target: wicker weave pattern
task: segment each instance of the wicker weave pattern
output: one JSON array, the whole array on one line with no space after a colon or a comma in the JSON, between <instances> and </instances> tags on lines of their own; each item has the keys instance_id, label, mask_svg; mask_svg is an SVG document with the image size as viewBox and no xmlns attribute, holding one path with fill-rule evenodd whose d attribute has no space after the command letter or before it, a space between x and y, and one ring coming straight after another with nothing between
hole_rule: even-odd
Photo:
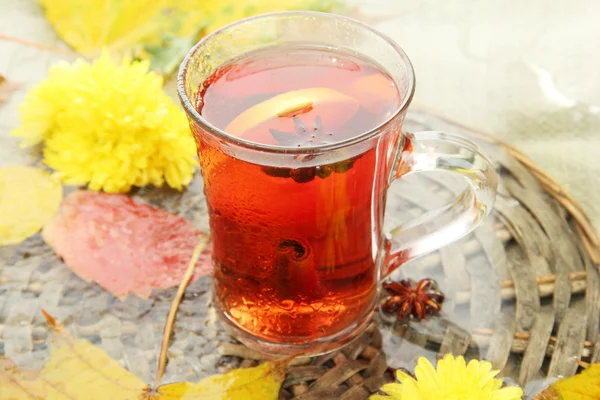
<instances>
[{"instance_id":1,"label":"wicker weave pattern","mask_svg":"<svg viewBox=\"0 0 600 400\"><path fill-rule=\"evenodd\" d=\"M414 112L407 117L406 130L446 130L476 136L483 142L502 175L500 194L494 215L472 234L460 241L403 267L393 275L393 279L434 277L447 297L441 316L424 321L401 324L384 315L377 315L365 334L342 350L316 358L294 360L280 394L282 399L364 399L392 377L390 368L413 368L419 355L434 357L447 353L487 359L507 377L511 377L521 384L550 375L572 376L578 368L572 360L575 356L591 362L600 361L600 288L598 240L585 222L585 216L568 195L519 153L490 138L426 113ZM21 367L40 368L47 356L47 329L39 311L42 307L67 325L77 335L105 349L109 355L150 383L154 375L163 326L175 289L154 293L148 301L132 297L119 301L93 283L84 282L70 272L37 235L20 245L0 248L0 354L13 358ZM211 304L210 280L203 278L189 287L181 304L169 353L169 362L163 382L194 380L235 367L254 366L262 357L231 339L222 329ZM443 175L415 176L400 179L390 190L386 223L391 226L449 202L460 188L460 182ZM141 190L138 197L191 220L203 230L209 227L199 179L183 194L158 190Z\"/></svg>"}]
</instances>

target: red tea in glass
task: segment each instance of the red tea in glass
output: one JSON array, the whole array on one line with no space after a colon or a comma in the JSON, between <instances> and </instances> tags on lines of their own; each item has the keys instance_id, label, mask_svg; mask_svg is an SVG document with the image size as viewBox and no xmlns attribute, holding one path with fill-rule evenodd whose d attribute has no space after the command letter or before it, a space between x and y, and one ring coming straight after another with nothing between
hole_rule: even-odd
<instances>
[{"instance_id":1,"label":"red tea in glass","mask_svg":"<svg viewBox=\"0 0 600 400\"><path fill-rule=\"evenodd\" d=\"M231 320L256 336L283 343L303 342L343 331L372 310L375 295L376 275L375 266L384 210L373 205L380 203L388 184L375 171L385 168L386 158L377 155L377 148L331 163L304 166L310 161L310 154L300 156L294 166L263 166L260 158L245 162L211 146L200 146L199 150L211 223L215 287L216 295ZM253 52L220 67L201 86L196 109L208 122L239 138L265 145L306 148L343 141L375 128L391 116L400 104L400 97L393 80L374 63L351 55L320 48L285 46Z\"/></svg>"},{"instance_id":2,"label":"red tea in glass","mask_svg":"<svg viewBox=\"0 0 600 400\"><path fill-rule=\"evenodd\" d=\"M281 354L316 354L331 350L355 338L367 325L377 302L378 282L403 263L458 239L473 230L492 209L497 180L491 163L474 143L457 135L441 132L402 133L401 126L414 90L414 74L408 57L393 41L362 23L329 13L289 12L258 16L237 22L208 35L191 50L179 71L178 92L196 142L209 212L213 249L214 303L226 326L241 342L260 351ZM382 229L387 190L392 181L406 174L421 171L448 171L464 177L469 186L455 201L385 235Z\"/></svg>"}]
</instances>

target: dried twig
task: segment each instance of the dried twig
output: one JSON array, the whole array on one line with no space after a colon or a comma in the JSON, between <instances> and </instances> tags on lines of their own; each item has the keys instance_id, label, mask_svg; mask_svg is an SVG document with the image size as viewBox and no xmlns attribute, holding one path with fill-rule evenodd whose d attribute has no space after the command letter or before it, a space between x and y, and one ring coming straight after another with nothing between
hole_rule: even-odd
<instances>
[{"instance_id":1,"label":"dried twig","mask_svg":"<svg viewBox=\"0 0 600 400\"><path fill-rule=\"evenodd\" d=\"M549 275L545 276L540 276L535 279L538 286L540 298L550 296L554 293L555 289L556 275ZM587 275L585 271L578 272L572 273L568 276L571 282L571 293L581 293L585 291L587 284ZM516 294L514 289L515 285L514 280L505 280L500 282L500 293L502 300L512 300L516 298ZM461 291L456 293L455 304L464 304L469 302L472 296L471 292L467 290L468 291Z\"/></svg>"},{"instance_id":2,"label":"dried twig","mask_svg":"<svg viewBox=\"0 0 600 400\"><path fill-rule=\"evenodd\" d=\"M198 259L209 240L209 236L203 238L195 248L188 267L185 273L184 277L172 302L164 329L159 358L158 363L158 368L156 378L154 384L155 388L159 386L165 370L167 359L167 353L169 341L172 333L176 315L182 298L191 279Z\"/></svg>"},{"instance_id":3,"label":"dried twig","mask_svg":"<svg viewBox=\"0 0 600 400\"><path fill-rule=\"evenodd\" d=\"M8 35L0 33L0 40L2 40L17 43L25 46L32 47L42 50L69 57L74 58L82 57L82 56L72 51L61 49L53 46L47 45L29 40Z\"/></svg>"},{"instance_id":4,"label":"dried twig","mask_svg":"<svg viewBox=\"0 0 600 400\"><path fill-rule=\"evenodd\" d=\"M581 367L585 369L590 367L590 363L585 362L577 359L573 360Z\"/></svg>"},{"instance_id":5,"label":"dried twig","mask_svg":"<svg viewBox=\"0 0 600 400\"><path fill-rule=\"evenodd\" d=\"M575 224L575 232L579 235L586 250L589 254L593 264L597 266L600 272L600 248L596 247L591 242L589 237L585 233L582 228L580 224Z\"/></svg>"},{"instance_id":6,"label":"dried twig","mask_svg":"<svg viewBox=\"0 0 600 400\"><path fill-rule=\"evenodd\" d=\"M481 328L477 328L473 330L473 336L480 336L491 337L495 331L493 329ZM530 340L531 334L527 332L515 332L514 337L514 341L522 341L527 342ZM586 340L584 343L584 348L588 350L593 348L594 344L591 342ZM551 336L549 340L549 345L555 345L557 341L556 336ZM526 349L524 347L522 351L513 351L516 352L522 352Z\"/></svg>"},{"instance_id":7,"label":"dried twig","mask_svg":"<svg viewBox=\"0 0 600 400\"><path fill-rule=\"evenodd\" d=\"M471 334L469 345L471 347L486 347L490 345L494 333L494 329L486 328L475 328ZM529 332L520 332L518 331L514 333L513 341L511 345L511 353L518 354L524 353L526 349L531 336ZM441 344L444 337L444 333L439 333L429 333L426 338L433 343ZM551 336L548 343L546 351L548 355L553 354L557 340L556 336ZM583 352L581 356L586 357L590 355L594 347L593 343L586 340L584 344Z\"/></svg>"},{"instance_id":8,"label":"dried twig","mask_svg":"<svg viewBox=\"0 0 600 400\"><path fill-rule=\"evenodd\" d=\"M552 284L556 282L556 275L549 275L545 276L540 276L536 278L537 285L548 284ZM581 281L586 279L587 275L585 271L580 271L569 274L569 278L572 282L575 281ZM511 288L515 286L514 281L512 280L505 280L500 283L500 288Z\"/></svg>"}]
</instances>

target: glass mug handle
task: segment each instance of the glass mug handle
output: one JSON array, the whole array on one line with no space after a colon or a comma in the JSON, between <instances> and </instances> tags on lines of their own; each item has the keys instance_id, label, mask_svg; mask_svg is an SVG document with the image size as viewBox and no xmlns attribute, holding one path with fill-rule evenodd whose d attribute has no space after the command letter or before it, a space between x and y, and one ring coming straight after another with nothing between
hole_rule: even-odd
<instances>
[{"instance_id":1,"label":"glass mug handle","mask_svg":"<svg viewBox=\"0 0 600 400\"><path fill-rule=\"evenodd\" d=\"M497 190L498 178L492 163L477 144L459 135L436 131L425 131L416 133L404 133L404 147L398 151L395 168L396 174L390 179L390 184L395 180L412 173L428 171L444 171L462 176L468 182L468 187L451 203L441 208L429 212L391 231L385 244L386 254L380 278L385 279L393 271L405 263L453 242L461 238L475 229L479 224L492 210Z\"/></svg>"}]
</instances>

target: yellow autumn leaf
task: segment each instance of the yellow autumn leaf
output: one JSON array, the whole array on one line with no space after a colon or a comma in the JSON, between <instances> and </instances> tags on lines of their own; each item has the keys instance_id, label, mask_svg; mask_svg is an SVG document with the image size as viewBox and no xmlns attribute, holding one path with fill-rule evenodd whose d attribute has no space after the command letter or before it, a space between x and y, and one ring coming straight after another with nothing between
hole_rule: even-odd
<instances>
[{"instance_id":1,"label":"yellow autumn leaf","mask_svg":"<svg viewBox=\"0 0 600 400\"><path fill-rule=\"evenodd\" d=\"M156 399L207 400L212 399L217 400L221 399L236 400L276 400L279 394L279 390L285 374L285 361L280 361L264 363L253 368L233 370L225 374L210 376L195 384L186 382L166 385L159 387L157 391L161 396Z\"/></svg>"},{"instance_id":2,"label":"yellow autumn leaf","mask_svg":"<svg viewBox=\"0 0 600 400\"><path fill-rule=\"evenodd\" d=\"M102 350L82 339L74 339L65 327L44 312L53 334L49 359L41 371L21 370L10 360L0 356L0 399L89 400L234 400L277 400L280 386L284 378L286 365L285 361L268 362L254 368L233 370L225 374L208 377L197 383L182 382L164 385L157 388L152 388L112 359Z\"/></svg>"},{"instance_id":3,"label":"yellow autumn leaf","mask_svg":"<svg viewBox=\"0 0 600 400\"><path fill-rule=\"evenodd\" d=\"M600 363L596 363L591 365L579 374L555 382L542 392L535 396L533 400L596 400L600 399Z\"/></svg>"},{"instance_id":4,"label":"yellow autumn leaf","mask_svg":"<svg viewBox=\"0 0 600 400\"><path fill-rule=\"evenodd\" d=\"M5 166L0 168L0 246L19 243L42 228L58 210L62 197L62 186L46 172L40 169L24 166Z\"/></svg>"},{"instance_id":5,"label":"yellow autumn leaf","mask_svg":"<svg viewBox=\"0 0 600 400\"><path fill-rule=\"evenodd\" d=\"M276 11L300 10L330 11L339 5L337 0L252 0L246 1L230 0L61 0L38 0L45 12L46 17L61 38L79 53L89 57L96 57L104 47L114 53L132 53L139 57L158 58L156 70L171 73L199 37L229 23L247 16Z\"/></svg>"},{"instance_id":6,"label":"yellow autumn leaf","mask_svg":"<svg viewBox=\"0 0 600 400\"><path fill-rule=\"evenodd\" d=\"M157 42L165 31L172 29L173 19L169 17L170 5L177 2L173 0L61 0L39 0L47 18L60 37L76 51L88 57L94 57L100 54L103 48L119 53L133 49L143 44Z\"/></svg>"},{"instance_id":7,"label":"yellow autumn leaf","mask_svg":"<svg viewBox=\"0 0 600 400\"><path fill-rule=\"evenodd\" d=\"M196 23L202 22L205 26L204 33L209 33L223 26L243 18L260 14L279 11L300 10L327 11L335 10L341 3L335 0L281 0L277 1L269 0L251 0L247 1L231 0L187 0L179 2L179 8L189 17L182 19L181 34L186 35L193 32Z\"/></svg>"}]
</instances>

